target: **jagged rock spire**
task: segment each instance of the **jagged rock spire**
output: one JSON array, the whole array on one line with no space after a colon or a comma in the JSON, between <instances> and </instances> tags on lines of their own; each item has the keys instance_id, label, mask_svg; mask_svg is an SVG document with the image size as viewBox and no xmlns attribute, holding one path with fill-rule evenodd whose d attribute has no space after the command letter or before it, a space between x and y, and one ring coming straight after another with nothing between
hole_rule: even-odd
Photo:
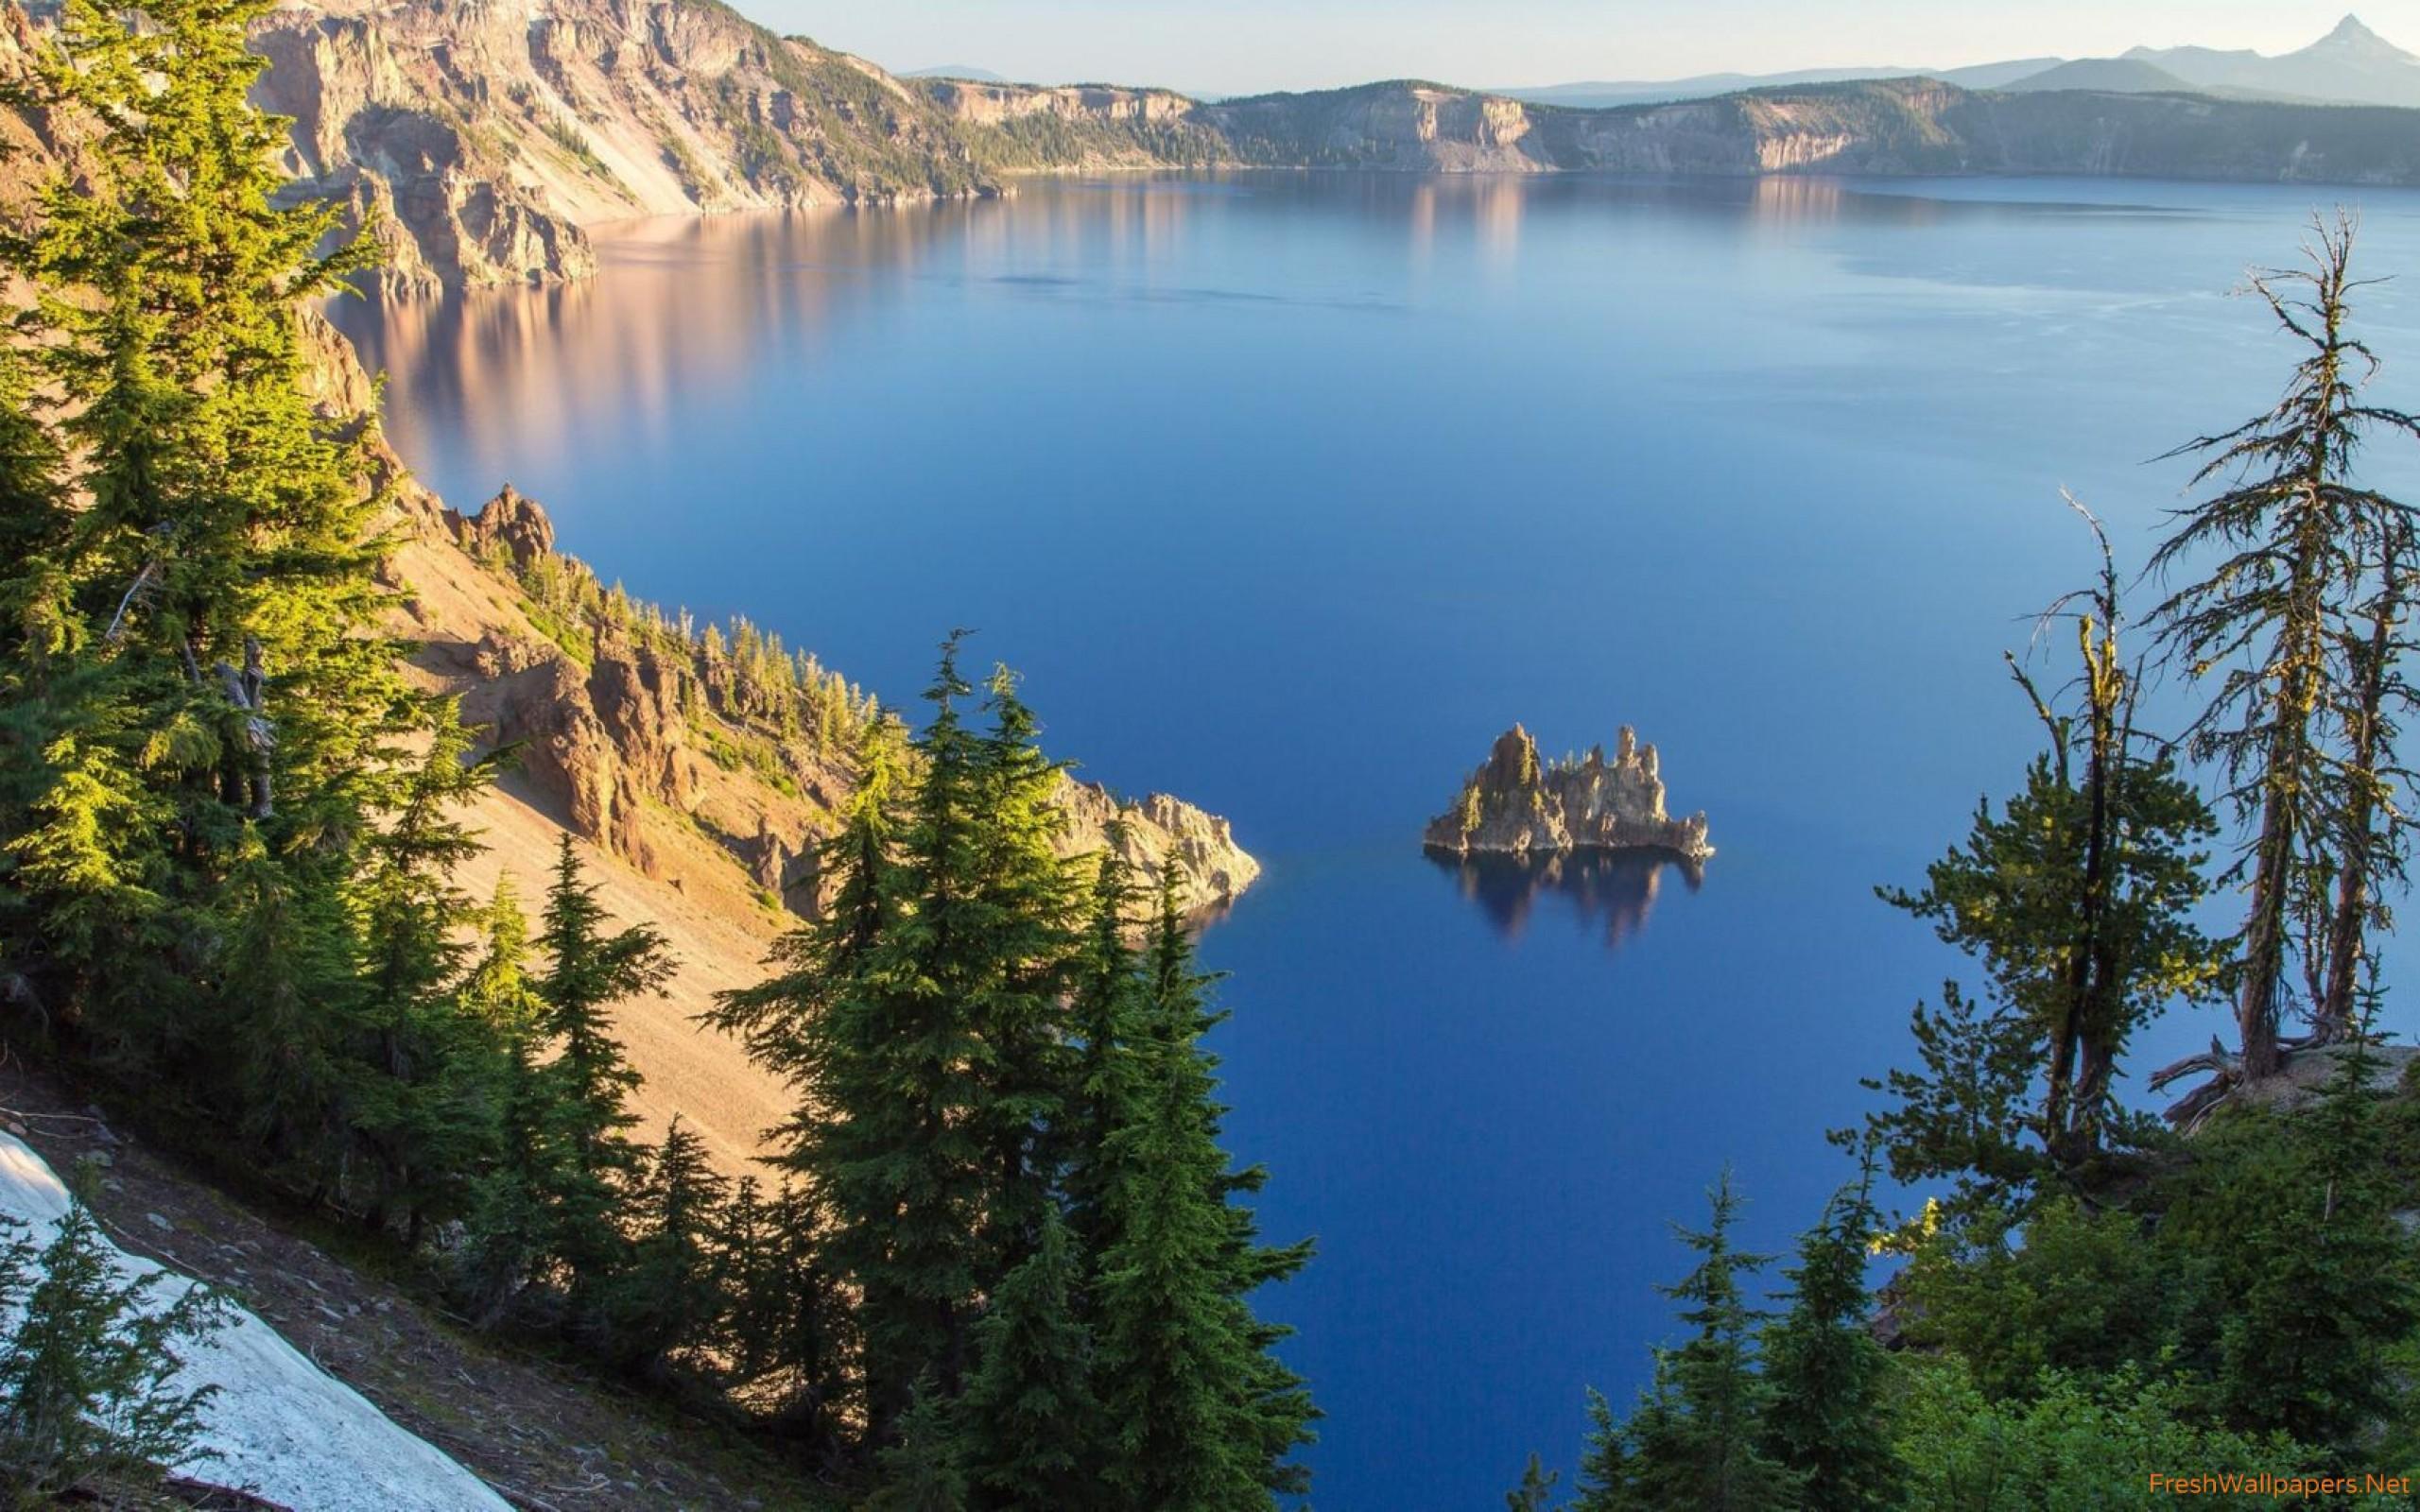
<instances>
[{"instance_id":1,"label":"jagged rock spire","mask_svg":"<svg viewBox=\"0 0 2420 1512\"><path fill-rule=\"evenodd\" d=\"M1427 849L1460 854L1557 852L1575 850L1663 850L1696 863L1712 855L1703 813L1677 820L1667 814L1656 747L1640 744L1630 726L1619 729L1614 760L1608 763L1600 745L1581 759L1544 764L1527 729L1517 724L1495 740L1486 761L1468 777L1455 804L1429 823L1423 838Z\"/></svg>"}]
</instances>

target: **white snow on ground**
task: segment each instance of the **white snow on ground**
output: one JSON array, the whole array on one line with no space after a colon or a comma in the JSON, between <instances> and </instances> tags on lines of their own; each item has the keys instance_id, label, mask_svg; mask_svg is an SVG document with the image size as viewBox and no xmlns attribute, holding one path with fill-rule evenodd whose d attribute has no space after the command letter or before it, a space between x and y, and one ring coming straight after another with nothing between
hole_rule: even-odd
<instances>
[{"instance_id":1,"label":"white snow on ground","mask_svg":"<svg viewBox=\"0 0 2420 1512\"><path fill-rule=\"evenodd\" d=\"M223 1456L178 1468L196 1479L241 1488L301 1512L510 1512L509 1504L454 1460L391 1421L357 1392L323 1372L255 1314L230 1307L225 1326L204 1342L178 1346L184 1364L174 1383L182 1391L209 1383L221 1388L207 1405L203 1443ZM68 1208L68 1191L41 1157L14 1137L0 1134L0 1211L29 1226L26 1236L46 1245ZM157 1272L167 1275L152 1294L161 1302L172 1301L194 1282L147 1260L119 1252L116 1262L121 1280Z\"/></svg>"}]
</instances>

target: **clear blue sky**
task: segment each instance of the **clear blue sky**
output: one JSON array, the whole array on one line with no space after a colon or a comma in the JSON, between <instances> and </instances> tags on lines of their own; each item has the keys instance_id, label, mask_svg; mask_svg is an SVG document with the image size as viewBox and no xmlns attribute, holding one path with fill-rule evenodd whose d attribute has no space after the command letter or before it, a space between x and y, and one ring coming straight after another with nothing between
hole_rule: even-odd
<instances>
[{"instance_id":1,"label":"clear blue sky","mask_svg":"<svg viewBox=\"0 0 2420 1512\"><path fill-rule=\"evenodd\" d=\"M2013 57L2112 55L2138 43L2290 50L2324 35L2344 12L2347 0L737 0L754 19L903 70L948 64L975 66L1034 81L1111 80L1222 93L1323 86L1409 75L1488 87L1868 64L1945 67ZM2396 44L2420 53L2420 0L2374 0L2357 6L2363 21Z\"/></svg>"}]
</instances>

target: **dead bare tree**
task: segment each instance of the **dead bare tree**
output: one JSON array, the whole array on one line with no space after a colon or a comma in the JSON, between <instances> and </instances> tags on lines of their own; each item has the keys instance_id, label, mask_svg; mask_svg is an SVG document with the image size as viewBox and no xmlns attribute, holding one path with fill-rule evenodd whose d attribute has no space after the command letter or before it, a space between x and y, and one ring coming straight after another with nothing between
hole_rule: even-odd
<instances>
[{"instance_id":1,"label":"dead bare tree","mask_svg":"<svg viewBox=\"0 0 2420 1512\"><path fill-rule=\"evenodd\" d=\"M241 716L242 742L246 762L247 815L254 820L266 820L273 816L271 757L277 743L275 726L267 713L267 685L263 649L256 636L245 640L245 663L241 672L223 661L215 665L223 693Z\"/></svg>"},{"instance_id":2,"label":"dead bare tree","mask_svg":"<svg viewBox=\"0 0 2420 1512\"><path fill-rule=\"evenodd\" d=\"M2154 573L2198 573L2157 610L2161 648L2188 679L2217 683L2189 732L2193 753L2215 764L2251 836L2228 876L2245 885L2247 916L2237 939L2236 1016L2240 1046L2226 1074L2244 1081L2273 1075L2290 1049L2282 1035L2298 920L2316 917L2328 882L2351 879L2356 930L2370 917L2378 867L2367 839L2348 867L2344 858L2347 773L2393 765L2387 724L2360 715L2365 700L2343 630L2377 600L2378 564L2391 558L2385 542L2409 539L2415 515L2408 507L2352 481L2356 454L2374 430L2420 438L2420 419L2362 402L2378 360L2348 329L2353 294L2369 283L2350 275L2356 223L2343 213L2315 220L2302 267L2256 271L2247 284L2285 332L2307 348L2277 404L2234 429L2196 439L2169 455L2207 454L2195 481L2229 480L2215 497L2174 512L2174 526L2152 558ZM2325 987L2308 1011L2324 1025ZM2362 737L2375 743L2367 760L2350 753Z\"/></svg>"}]
</instances>

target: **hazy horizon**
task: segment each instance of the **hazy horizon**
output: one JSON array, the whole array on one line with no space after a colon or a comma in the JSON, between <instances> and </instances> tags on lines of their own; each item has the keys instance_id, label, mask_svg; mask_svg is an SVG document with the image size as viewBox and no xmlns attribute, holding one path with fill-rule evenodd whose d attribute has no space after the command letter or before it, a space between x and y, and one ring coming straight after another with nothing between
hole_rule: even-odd
<instances>
[{"instance_id":1,"label":"hazy horizon","mask_svg":"<svg viewBox=\"0 0 2420 1512\"><path fill-rule=\"evenodd\" d=\"M1702 0L1687 7L1570 0L1235 0L1215 9L1169 0L739 0L753 20L867 58L896 71L967 65L1030 81L1105 80L1224 94L1324 87L1409 76L1492 88L1880 65L1945 68L2036 55L2110 56L2135 45L2249 48L2274 55L2307 45L2330 30L2348 10L2346 0L2048 0L2020 9L1966 0L1860 0L1820 10L1777 0ZM2348 8L2388 41L2420 52L2420 0L2394 0Z\"/></svg>"}]
</instances>

